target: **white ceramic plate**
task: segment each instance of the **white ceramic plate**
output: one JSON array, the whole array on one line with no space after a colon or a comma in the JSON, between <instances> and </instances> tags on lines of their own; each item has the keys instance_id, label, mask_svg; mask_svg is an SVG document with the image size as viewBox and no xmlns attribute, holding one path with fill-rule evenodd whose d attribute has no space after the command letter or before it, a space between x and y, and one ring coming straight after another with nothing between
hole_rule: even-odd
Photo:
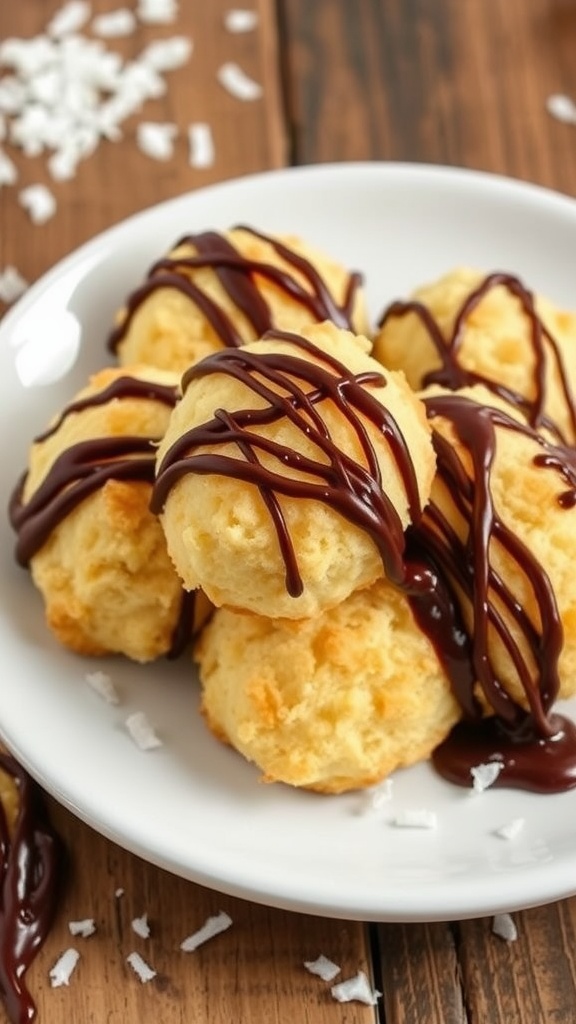
<instances>
[{"instance_id":1,"label":"white ceramic plate","mask_svg":"<svg viewBox=\"0 0 576 1024\"><path fill-rule=\"evenodd\" d=\"M197 713L198 690L187 661L173 666L162 661L145 669L119 660L87 662L59 648L44 627L41 605L28 576L14 564L12 531L2 516L0 573L2 678L0 733L24 765L55 797L98 830L152 862L210 887L273 905L326 915L371 920L434 920L483 915L549 901L576 892L576 792L546 797L515 791L488 791L477 797L441 781L426 764L396 774L391 802L368 814L361 796L326 797L259 784L257 771L208 735ZM546 191L484 174L421 166L371 164L328 166L277 172L231 182L177 198L114 227L65 259L30 290L0 325L0 410L3 444L1 476L5 500L24 463L29 440L84 381L87 372L106 363L104 340L114 311L154 259L184 232L245 222L266 231L295 232L366 274L371 311L376 317L387 301L459 264L511 271L559 304L575 305L576 202ZM163 747L143 754L122 727L127 714L143 709L163 739ZM87 670L106 669L121 693L121 706L109 707L83 682ZM438 826L429 831L393 828L392 818L406 807L435 810ZM523 830L513 841L502 840L494 831L516 818L526 819Z\"/></svg>"}]
</instances>

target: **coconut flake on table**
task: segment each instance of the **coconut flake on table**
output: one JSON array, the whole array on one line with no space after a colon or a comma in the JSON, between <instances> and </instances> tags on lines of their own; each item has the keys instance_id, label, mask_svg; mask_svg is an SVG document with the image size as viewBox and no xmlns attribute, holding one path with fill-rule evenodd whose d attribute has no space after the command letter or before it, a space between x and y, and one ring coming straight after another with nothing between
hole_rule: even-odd
<instances>
[{"instance_id":1,"label":"coconut flake on table","mask_svg":"<svg viewBox=\"0 0 576 1024\"><path fill-rule=\"evenodd\" d=\"M160 161L166 161L172 159L174 152L174 143L178 133L178 129L176 124L165 122L141 122L136 129L136 139L138 147L145 155Z\"/></svg>"},{"instance_id":2,"label":"coconut flake on table","mask_svg":"<svg viewBox=\"0 0 576 1024\"><path fill-rule=\"evenodd\" d=\"M116 705L120 702L118 693L110 677L107 673L100 671L90 672L85 674L85 680L93 690L109 704Z\"/></svg>"},{"instance_id":3,"label":"coconut flake on table","mask_svg":"<svg viewBox=\"0 0 576 1024\"><path fill-rule=\"evenodd\" d=\"M361 1002L367 1005L376 1005L378 998L383 994L372 987L366 975L363 971L359 971L357 975L341 982L331 988L331 994L336 1001L343 1003L353 1001Z\"/></svg>"},{"instance_id":4,"label":"coconut flake on table","mask_svg":"<svg viewBox=\"0 0 576 1024\"><path fill-rule=\"evenodd\" d=\"M483 792L494 784L498 777L504 766L503 762L499 761L490 761L473 767L469 770L472 777L472 793L478 793Z\"/></svg>"},{"instance_id":5,"label":"coconut flake on table","mask_svg":"<svg viewBox=\"0 0 576 1024\"><path fill-rule=\"evenodd\" d=\"M74 936L80 936L84 938L87 938L93 935L96 931L96 926L93 918L85 918L85 919L67 922L70 933Z\"/></svg>"},{"instance_id":6,"label":"coconut flake on table","mask_svg":"<svg viewBox=\"0 0 576 1024\"><path fill-rule=\"evenodd\" d=\"M204 122L194 122L189 125L188 129L189 161L190 166L198 169L210 167L214 164L215 156L214 142L210 125Z\"/></svg>"},{"instance_id":7,"label":"coconut flake on table","mask_svg":"<svg viewBox=\"0 0 576 1024\"><path fill-rule=\"evenodd\" d=\"M140 54L139 62L159 72L165 72L178 69L188 61L193 51L193 44L190 38L182 36L175 36L168 38L151 42Z\"/></svg>"},{"instance_id":8,"label":"coconut flake on table","mask_svg":"<svg viewBox=\"0 0 576 1024\"><path fill-rule=\"evenodd\" d=\"M546 104L546 108L549 114L557 120L563 123L570 124L576 124L576 103L570 96L563 94L553 94L547 98Z\"/></svg>"},{"instance_id":9,"label":"coconut flake on table","mask_svg":"<svg viewBox=\"0 0 576 1024\"><path fill-rule=\"evenodd\" d=\"M131 737L140 750L146 751L154 749L162 746L162 742L157 735L146 715L142 710L131 714L125 721L125 725L128 732Z\"/></svg>"},{"instance_id":10,"label":"coconut flake on table","mask_svg":"<svg viewBox=\"0 0 576 1024\"><path fill-rule=\"evenodd\" d=\"M106 38L121 37L131 35L135 30L137 23L136 16L130 9L123 7L109 12L98 15L94 18L91 24L92 31L97 35Z\"/></svg>"},{"instance_id":11,"label":"coconut flake on table","mask_svg":"<svg viewBox=\"0 0 576 1024\"><path fill-rule=\"evenodd\" d=\"M134 918L131 922L132 930L140 937L145 939L150 937L150 928L147 913L145 913L139 917Z\"/></svg>"},{"instance_id":12,"label":"coconut flake on table","mask_svg":"<svg viewBox=\"0 0 576 1024\"><path fill-rule=\"evenodd\" d=\"M333 962L323 954L320 954L315 961L304 961L304 966L310 973L318 976L323 980L327 982L331 981L339 974L341 970L340 966Z\"/></svg>"},{"instance_id":13,"label":"coconut flake on table","mask_svg":"<svg viewBox=\"0 0 576 1024\"><path fill-rule=\"evenodd\" d=\"M248 32L253 30L257 27L259 20L259 16L256 10L235 8L227 11L224 16L224 25L227 30L232 33L237 34Z\"/></svg>"},{"instance_id":14,"label":"coconut flake on table","mask_svg":"<svg viewBox=\"0 0 576 1024\"><path fill-rule=\"evenodd\" d=\"M92 11L91 4L85 0L69 0L54 14L47 27L48 34L54 38L61 38L67 35L71 35L83 28L90 18Z\"/></svg>"},{"instance_id":15,"label":"coconut flake on table","mask_svg":"<svg viewBox=\"0 0 576 1024\"><path fill-rule=\"evenodd\" d=\"M18 179L18 172L16 166L9 156L4 151L0 149L0 188L5 185L14 185Z\"/></svg>"},{"instance_id":16,"label":"coconut flake on table","mask_svg":"<svg viewBox=\"0 0 576 1024\"><path fill-rule=\"evenodd\" d=\"M219 914L209 917L201 928L183 940L180 945L180 949L185 952L193 952L202 944L226 930L233 924L232 919L226 912L222 911Z\"/></svg>"},{"instance_id":17,"label":"coconut flake on table","mask_svg":"<svg viewBox=\"0 0 576 1024\"><path fill-rule=\"evenodd\" d=\"M397 828L432 830L437 827L437 816L435 812L425 809L405 809L397 814L392 820L392 825Z\"/></svg>"},{"instance_id":18,"label":"coconut flake on table","mask_svg":"<svg viewBox=\"0 0 576 1024\"><path fill-rule=\"evenodd\" d=\"M244 101L251 101L256 100L263 95L263 91L262 86L248 76L240 66L234 62L227 62L220 67L217 73L217 77L220 84L234 97Z\"/></svg>"},{"instance_id":19,"label":"coconut flake on table","mask_svg":"<svg viewBox=\"0 0 576 1024\"><path fill-rule=\"evenodd\" d=\"M116 899L119 899L124 896L126 890L122 887L118 887L115 891L114 895Z\"/></svg>"},{"instance_id":20,"label":"coconut flake on table","mask_svg":"<svg viewBox=\"0 0 576 1024\"><path fill-rule=\"evenodd\" d=\"M518 935L516 926L510 913L499 913L494 916L492 920L492 933L508 942L516 941Z\"/></svg>"},{"instance_id":21,"label":"coconut flake on table","mask_svg":"<svg viewBox=\"0 0 576 1024\"><path fill-rule=\"evenodd\" d=\"M55 197L45 184L35 184L26 187L19 192L18 197L18 202L27 212L33 223L39 225L43 224L49 220L55 214L57 206Z\"/></svg>"},{"instance_id":22,"label":"coconut flake on table","mask_svg":"<svg viewBox=\"0 0 576 1024\"><path fill-rule=\"evenodd\" d=\"M132 968L143 984L149 982L155 977L157 973L144 959L137 951L132 951L126 958L127 962Z\"/></svg>"},{"instance_id":23,"label":"coconut flake on table","mask_svg":"<svg viewBox=\"0 0 576 1024\"><path fill-rule=\"evenodd\" d=\"M28 283L15 267L11 265L7 265L0 273L0 300L6 304L10 304L16 301L29 287Z\"/></svg>"},{"instance_id":24,"label":"coconut flake on table","mask_svg":"<svg viewBox=\"0 0 576 1024\"><path fill-rule=\"evenodd\" d=\"M517 837L519 833L523 830L525 822L525 818L516 818L495 830L495 835L506 840L511 840Z\"/></svg>"},{"instance_id":25,"label":"coconut flake on table","mask_svg":"<svg viewBox=\"0 0 576 1024\"><path fill-rule=\"evenodd\" d=\"M179 12L177 0L140 0L136 10L136 14L139 20L145 24L167 24L173 22L177 17Z\"/></svg>"},{"instance_id":26,"label":"coconut flake on table","mask_svg":"<svg viewBox=\"0 0 576 1024\"><path fill-rule=\"evenodd\" d=\"M52 987L59 987L63 985L69 985L71 976L80 958L79 952L74 948L70 947L63 952L49 972L50 982Z\"/></svg>"}]
</instances>

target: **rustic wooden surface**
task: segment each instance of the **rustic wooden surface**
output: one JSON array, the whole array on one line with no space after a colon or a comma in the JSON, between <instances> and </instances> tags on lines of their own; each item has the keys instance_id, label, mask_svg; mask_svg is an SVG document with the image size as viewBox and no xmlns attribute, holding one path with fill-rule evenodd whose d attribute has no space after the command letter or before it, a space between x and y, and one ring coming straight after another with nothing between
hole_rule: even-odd
<instances>
[{"instance_id":1,"label":"rustic wooden surface","mask_svg":"<svg viewBox=\"0 0 576 1024\"><path fill-rule=\"evenodd\" d=\"M79 169L73 180L53 186L59 204L56 218L39 228L32 225L9 187L0 191L0 268L13 263L31 282L86 238L137 210L168 197L213 181L287 164L364 159L396 159L454 164L501 172L576 194L576 127L556 122L545 110L550 93L576 94L576 8L570 0L369 0L254 0L248 5L260 15L256 31L234 36L223 28L224 1L181 2L178 20L166 30L146 29L114 46L126 54L137 53L150 38L174 33L190 35L196 46L188 66L170 74L168 96L146 106L146 118L176 121L183 128L192 120L208 120L214 131L217 159L210 170L192 170L182 141L174 159L162 165L139 153L134 142L135 119L127 125L123 142L103 144ZM332 921L268 909L217 894L160 871L101 838L61 808L51 804L54 819L70 850L70 873L56 925L28 975L42 1022L201 1022L351 1024L378 1020L387 1024L565 1024L576 1019L576 899L515 915L519 940L508 944L492 935L490 920L402 926ZM377 1008L333 1002L324 984L304 971L302 962L327 952L349 975L363 968L384 992ZM51 990L47 971L69 942L68 920L94 916L99 931L81 944L82 958L70 986ZM59 5L53 0L29 0L0 7L0 38L39 33ZM264 87L262 99L245 104L227 95L215 79L218 66L226 60L235 60ZM178 952L179 941L220 909L230 912L235 926L190 957ZM153 983L141 986L124 959L135 948L160 971ZM48 180L42 161L17 156L22 185ZM130 929L130 920L147 911L152 935L140 940ZM111 0L93 3L96 12L114 9Z\"/></svg>"}]
</instances>

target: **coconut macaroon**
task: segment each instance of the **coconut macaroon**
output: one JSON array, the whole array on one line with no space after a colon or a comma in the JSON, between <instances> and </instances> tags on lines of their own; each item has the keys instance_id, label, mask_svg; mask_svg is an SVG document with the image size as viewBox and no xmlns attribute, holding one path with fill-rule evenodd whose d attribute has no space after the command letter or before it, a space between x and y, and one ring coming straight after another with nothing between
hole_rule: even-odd
<instances>
[{"instance_id":1,"label":"coconut macaroon","mask_svg":"<svg viewBox=\"0 0 576 1024\"><path fill-rule=\"evenodd\" d=\"M424 407L400 375L386 371L368 355L369 341L325 323L296 334L276 334L236 350L223 350L193 367L183 379L183 398L174 411L158 453L158 473L152 507L160 514L171 556L187 590L201 587L216 607L225 605L273 617L306 618L338 604L357 588L371 584L385 572L397 581L403 574L404 527L417 520L430 491L435 463Z\"/></svg>"},{"instance_id":2,"label":"coconut macaroon","mask_svg":"<svg viewBox=\"0 0 576 1024\"><path fill-rule=\"evenodd\" d=\"M221 233L211 231L185 237L163 258L153 265L146 279L129 297L117 316L117 324L109 339L109 345L123 364L142 362L182 372L203 357L225 346L235 347L257 339L270 329L297 330L312 323L330 320L340 326L366 334L368 325L359 275L348 271L334 260L295 237L271 237L243 226Z\"/></svg>"},{"instance_id":3,"label":"coconut macaroon","mask_svg":"<svg viewBox=\"0 0 576 1024\"><path fill-rule=\"evenodd\" d=\"M556 428L561 439L573 444L576 439L576 416L573 393L576 383L576 314L560 310L544 298L532 295L519 279L504 273L484 274L470 268L458 268L431 284L418 288L408 300L392 303L384 313L374 344L374 356L386 366L403 370L415 390L434 382L451 389L483 383L500 395L518 403L534 426L545 423Z\"/></svg>"},{"instance_id":4,"label":"coconut macaroon","mask_svg":"<svg viewBox=\"0 0 576 1024\"><path fill-rule=\"evenodd\" d=\"M182 586L168 555L162 527L149 509L154 472L155 446L162 436L179 393L177 375L137 365L128 369L105 369L97 373L31 447L27 471L12 498L11 521L18 534L16 554L21 564L29 565L34 582L42 593L48 625L60 642L80 654L122 653L142 663L170 651L180 620L183 598Z\"/></svg>"},{"instance_id":5,"label":"coconut macaroon","mask_svg":"<svg viewBox=\"0 0 576 1024\"><path fill-rule=\"evenodd\" d=\"M420 529L424 545L455 594L470 641L473 686L463 702L471 710L495 713L510 732L524 729L527 709L539 733L555 697L568 698L576 693L576 580L573 569L576 558L576 460L573 450L557 445L533 429L515 408L480 386L452 393L433 388L423 394L433 428L437 453L437 471L429 504L424 513Z\"/></svg>"},{"instance_id":6,"label":"coconut macaroon","mask_svg":"<svg viewBox=\"0 0 576 1024\"><path fill-rule=\"evenodd\" d=\"M298 623L220 609L205 628L195 651L202 684L202 710L210 730L258 766L267 782L278 781L331 794L375 784L398 768L425 759L446 736L461 714L432 644L415 623L407 598L383 579L371 587L354 593L336 609Z\"/></svg>"}]
</instances>

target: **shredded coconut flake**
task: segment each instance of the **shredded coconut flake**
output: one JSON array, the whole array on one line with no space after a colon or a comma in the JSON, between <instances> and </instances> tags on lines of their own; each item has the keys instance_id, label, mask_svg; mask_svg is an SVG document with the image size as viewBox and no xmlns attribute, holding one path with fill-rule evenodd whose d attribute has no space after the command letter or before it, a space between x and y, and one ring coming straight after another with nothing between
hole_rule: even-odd
<instances>
[{"instance_id":1,"label":"shredded coconut flake","mask_svg":"<svg viewBox=\"0 0 576 1024\"><path fill-rule=\"evenodd\" d=\"M517 837L518 834L523 830L525 822L524 818L518 818L512 820L508 823L495 830L495 835L506 840L511 840Z\"/></svg>"},{"instance_id":2,"label":"shredded coconut flake","mask_svg":"<svg viewBox=\"0 0 576 1024\"><path fill-rule=\"evenodd\" d=\"M69 0L69 2L64 4L55 14L49 23L47 29L48 34L54 38L61 38L67 35L71 35L79 31L88 21L91 15L91 4L82 0Z\"/></svg>"},{"instance_id":3,"label":"shredded coconut flake","mask_svg":"<svg viewBox=\"0 0 576 1024\"><path fill-rule=\"evenodd\" d=\"M185 64L191 56L193 48L192 42L188 37L180 36L175 36L170 38L154 41L148 45L140 55L141 62L158 72L165 72L177 69Z\"/></svg>"},{"instance_id":4,"label":"shredded coconut flake","mask_svg":"<svg viewBox=\"0 0 576 1024\"><path fill-rule=\"evenodd\" d=\"M43 184L34 184L23 189L19 192L18 199L19 203L27 212L30 218L34 224L40 225L48 221L56 213L56 201L54 196L50 190Z\"/></svg>"},{"instance_id":5,"label":"shredded coconut flake","mask_svg":"<svg viewBox=\"0 0 576 1024\"><path fill-rule=\"evenodd\" d=\"M495 914L492 923L492 932L499 937L508 942L516 941L517 937L517 928L510 914L506 913Z\"/></svg>"},{"instance_id":6,"label":"shredded coconut flake","mask_svg":"<svg viewBox=\"0 0 576 1024\"><path fill-rule=\"evenodd\" d=\"M437 816L434 812L424 809L406 809L393 818L392 823L396 828L429 829L435 829L437 826Z\"/></svg>"},{"instance_id":7,"label":"shredded coconut flake","mask_svg":"<svg viewBox=\"0 0 576 1024\"><path fill-rule=\"evenodd\" d=\"M86 673L85 679L92 689L109 704L117 706L120 702L118 693L109 675L101 671Z\"/></svg>"},{"instance_id":8,"label":"shredded coconut flake","mask_svg":"<svg viewBox=\"0 0 576 1024\"><path fill-rule=\"evenodd\" d=\"M340 967L324 955L320 954L316 960L312 961L305 961L304 966L310 973L318 976L323 980L327 982L332 981L341 971Z\"/></svg>"},{"instance_id":9,"label":"shredded coconut flake","mask_svg":"<svg viewBox=\"0 0 576 1024\"><path fill-rule=\"evenodd\" d=\"M341 1003L355 1001L361 1002L367 1005L375 1005L382 993L377 990L372 988L366 975L363 971L359 971L357 975L351 978L341 982L331 988L331 993L334 999Z\"/></svg>"},{"instance_id":10,"label":"shredded coconut flake","mask_svg":"<svg viewBox=\"0 0 576 1024\"><path fill-rule=\"evenodd\" d=\"M4 185L14 185L18 179L18 172L15 164L3 150L0 150L0 188Z\"/></svg>"},{"instance_id":11,"label":"shredded coconut flake","mask_svg":"<svg viewBox=\"0 0 576 1024\"><path fill-rule=\"evenodd\" d=\"M252 31L257 27L259 19L257 11L246 9L229 9L224 16L224 23L225 27L229 32L237 34Z\"/></svg>"},{"instance_id":12,"label":"shredded coconut flake","mask_svg":"<svg viewBox=\"0 0 576 1024\"><path fill-rule=\"evenodd\" d=\"M131 923L132 930L143 939L149 938L150 934L150 926L149 926L147 914L146 913L141 916L134 918Z\"/></svg>"},{"instance_id":13,"label":"shredded coconut flake","mask_svg":"<svg viewBox=\"0 0 576 1024\"><path fill-rule=\"evenodd\" d=\"M136 128L136 138L139 149L147 156L160 161L166 161L172 158L174 151L174 143L178 130L176 124L168 123L142 122Z\"/></svg>"},{"instance_id":14,"label":"shredded coconut flake","mask_svg":"<svg viewBox=\"0 0 576 1024\"><path fill-rule=\"evenodd\" d=\"M217 915L209 917L200 929L183 940L179 948L185 952L193 952L202 944L229 928L232 924L232 919L226 912L222 911Z\"/></svg>"},{"instance_id":15,"label":"shredded coconut flake","mask_svg":"<svg viewBox=\"0 0 576 1024\"><path fill-rule=\"evenodd\" d=\"M214 164L215 155L214 144L211 128L206 122L196 122L189 125L188 129L189 159L190 166L199 169L210 167Z\"/></svg>"},{"instance_id":16,"label":"shredded coconut flake","mask_svg":"<svg viewBox=\"0 0 576 1024\"><path fill-rule=\"evenodd\" d=\"M104 37L116 37L127 36L133 33L136 27L137 22L134 13L127 8L120 8L110 12L101 14L95 17L91 26L94 33L99 36Z\"/></svg>"},{"instance_id":17,"label":"shredded coconut flake","mask_svg":"<svg viewBox=\"0 0 576 1024\"><path fill-rule=\"evenodd\" d=\"M503 768L503 762L497 761L491 761L471 768L470 772L472 777L472 792L476 793L480 793L494 784Z\"/></svg>"},{"instance_id":18,"label":"shredded coconut flake","mask_svg":"<svg viewBox=\"0 0 576 1024\"><path fill-rule=\"evenodd\" d=\"M239 65L233 62L227 62L220 67L217 74L218 81L231 95L243 101L251 101L259 99L263 94L263 90L260 84L255 81L246 74Z\"/></svg>"},{"instance_id":19,"label":"shredded coconut flake","mask_svg":"<svg viewBox=\"0 0 576 1024\"><path fill-rule=\"evenodd\" d=\"M365 790L360 795L360 801L357 813L364 814L377 811L392 799L393 789L393 780L389 778L378 785Z\"/></svg>"},{"instance_id":20,"label":"shredded coconut flake","mask_svg":"<svg viewBox=\"0 0 576 1024\"><path fill-rule=\"evenodd\" d=\"M146 983L150 981L155 977L157 973L144 959L138 952L134 951L127 956L127 961L139 978L142 983Z\"/></svg>"},{"instance_id":21,"label":"shredded coconut flake","mask_svg":"<svg viewBox=\"0 0 576 1024\"><path fill-rule=\"evenodd\" d=\"M25 292L28 287L28 283L14 266L8 265L0 273L0 300L6 304L10 304L14 302Z\"/></svg>"},{"instance_id":22,"label":"shredded coconut flake","mask_svg":"<svg viewBox=\"0 0 576 1024\"><path fill-rule=\"evenodd\" d=\"M568 124L576 124L576 102L569 96L562 94L554 94L549 96L546 102L546 108L549 114L560 122Z\"/></svg>"},{"instance_id":23,"label":"shredded coconut flake","mask_svg":"<svg viewBox=\"0 0 576 1024\"><path fill-rule=\"evenodd\" d=\"M177 0L140 0L136 12L138 19L145 24L167 24L175 21L178 14L178 5Z\"/></svg>"},{"instance_id":24,"label":"shredded coconut flake","mask_svg":"<svg viewBox=\"0 0 576 1024\"><path fill-rule=\"evenodd\" d=\"M52 987L59 987L63 985L69 985L70 979L80 957L79 952L73 948L68 948L59 958L49 972L50 981Z\"/></svg>"},{"instance_id":25,"label":"shredded coconut flake","mask_svg":"<svg viewBox=\"0 0 576 1024\"><path fill-rule=\"evenodd\" d=\"M146 751L162 746L162 742L158 737L144 712L140 711L132 714L126 719L125 723L127 730L139 749Z\"/></svg>"},{"instance_id":26,"label":"shredded coconut flake","mask_svg":"<svg viewBox=\"0 0 576 1024\"><path fill-rule=\"evenodd\" d=\"M84 938L87 938L94 934L96 930L95 922L93 918L88 918L75 921L70 921L68 925L70 933L74 936L80 936Z\"/></svg>"},{"instance_id":27,"label":"shredded coconut flake","mask_svg":"<svg viewBox=\"0 0 576 1024\"><path fill-rule=\"evenodd\" d=\"M125 889L122 887L118 887L115 891L114 895L116 896L114 897L118 899L125 895Z\"/></svg>"}]
</instances>

